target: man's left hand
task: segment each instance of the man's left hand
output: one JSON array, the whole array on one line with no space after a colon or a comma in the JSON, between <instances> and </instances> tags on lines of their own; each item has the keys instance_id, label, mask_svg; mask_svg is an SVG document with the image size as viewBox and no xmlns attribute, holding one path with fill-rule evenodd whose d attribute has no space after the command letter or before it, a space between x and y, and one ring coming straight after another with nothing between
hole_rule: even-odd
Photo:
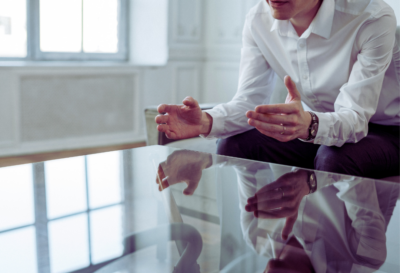
<instances>
[{"instance_id":1,"label":"man's left hand","mask_svg":"<svg viewBox=\"0 0 400 273\"><path fill-rule=\"evenodd\" d=\"M307 139L309 133L308 129L311 122L311 114L305 111L304 110L301 103L301 96L295 84L289 76L285 76L284 81L285 85L288 91L288 94L285 103L286 104L263 105L256 106L255 111L248 111L246 114L249 124L254 127L263 134L283 142L287 142L297 138Z\"/></svg>"}]
</instances>

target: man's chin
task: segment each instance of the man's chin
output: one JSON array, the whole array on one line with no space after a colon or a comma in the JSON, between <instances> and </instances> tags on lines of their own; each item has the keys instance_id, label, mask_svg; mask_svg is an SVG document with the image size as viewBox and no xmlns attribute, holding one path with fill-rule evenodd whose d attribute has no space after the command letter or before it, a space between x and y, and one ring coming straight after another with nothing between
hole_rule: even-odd
<instances>
[{"instance_id":1,"label":"man's chin","mask_svg":"<svg viewBox=\"0 0 400 273\"><path fill-rule=\"evenodd\" d=\"M284 13L276 12L272 12L272 15L275 19L280 20L289 20L291 18L290 15Z\"/></svg>"}]
</instances>

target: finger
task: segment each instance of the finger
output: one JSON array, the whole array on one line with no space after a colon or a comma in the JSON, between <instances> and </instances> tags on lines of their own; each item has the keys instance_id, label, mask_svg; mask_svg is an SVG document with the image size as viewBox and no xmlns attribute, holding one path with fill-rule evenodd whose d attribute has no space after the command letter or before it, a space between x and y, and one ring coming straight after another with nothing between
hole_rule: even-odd
<instances>
[{"instance_id":1,"label":"finger","mask_svg":"<svg viewBox=\"0 0 400 273\"><path fill-rule=\"evenodd\" d=\"M287 268L288 269L291 269L291 267L289 267L287 263L282 260L276 259L270 259L267 264L266 268L264 272L273 273L277 273L288 272Z\"/></svg>"},{"instance_id":2,"label":"finger","mask_svg":"<svg viewBox=\"0 0 400 273\"><path fill-rule=\"evenodd\" d=\"M255 195L252 197L248 198L247 202L248 204L252 204L257 202L257 196Z\"/></svg>"},{"instance_id":3,"label":"finger","mask_svg":"<svg viewBox=\"0 0 400 273\"><path fill-rule=\"evenodd\" d=\"M159 184L158 190L160 191L164 190L170 186L168 180L167 181L168 177L167 177L165 178L163 179L165 180L162 180L161 184Z\"/></svg>"},{"instance_id":4,"label":"finger","mask_svg":"<svg viewBox=\"0 0 400 273\"><path fill-rule=\"evenodd\" d=\"M197 101L193 98L190 96L186 97L183 101L183 104L187 106L192 107L194 108L199 106Z\"/></svg>"},{"instance_id":5,"label":"finger","mask_svg":"<svg viewBox=\"0 0 400 273\"><path fill-rule=\"evenodd\" d=\"M260 191L262 190L261 188L259 193L258 191L257 194L257 201L260 202L269 200L280 199L284 197L290 197L296 194L295 185L283 186L285 184L280 182L281 186L271 190L265 191L267 190Z\"/></svg>"},{"instance_id":6,"label":"finger","mask_svg":"<svg viewBox=\"0 0 400 273\"><path fill-rule=\"evenodd\" d=\"M301 100L301 96L295 84L292 80L290 76L285 76L284 81L284 83L292 100L295 99Z\"/></svg>"},{"instance_id":7,"label":"finger","mask_svg":"<svg viewBox=\"0 0 400 273\"><path fill-rule=\"evenodd\" d=\"M297 214L289 217L287 217L287 218L281 234L281 236L283 240L287 240L287 239L289 235L293 229L295 223L297 219Z\"/></svg>"},{"instance_id":8,"label":"finger","mask_svg":"<svg viewBox=\"0 0 400 273\"><path fill-rule=\"evenodd\" d=\"M292 135L296 133L297 131L294 127L280 124L280 125L268 123L252 119L249 119L248 122L249 125L253 126L257 129L258 129L272 133L288 136L286 135Z\"/></svg>"},{"instance_id":9,"label":"finger","mask_svg":"<svg viewBox=\"0 0 400 273\"><path fill-rule=\"evenodd\" d=\"M287 195L286 194L282 194L282 192L281 188L276 188L272 190L267 190L261 189L252 197L248 198L247 203L249 204L247 205L255 204L259 202L270 200L278 199L282 198L283 195Z\"/></svg>"},{"instance_id":10,"label":"finger","mask_svg":"<svg viewBox=\"0 0 400 273\"><path fill-rule=\"evenodd\" d=\"M278 133L271 132L263 130L256 128L259 132L265 135L275 139L281 142L287 142L297 138L297 134L295 135L286 135Z\"/></svg>"},{"instance_id":11,"label":"finger","mask_svg":"<svg viewBox=\"0 0 400 273\"><path fill-rule=\"evenodd\" d=\"M163 189L165 189L169 187L170 185L168 179L170 177L166 176L167 177L163 178L162 183L163 184L161 184Z\"/></svg>"},{"instance_id":12,"label":"finger","mask_svg":"<svg viewBox=\"0 0 400 273\"><path fill-rule=\"evenodd\" d=\"M162 104L158 106L157 110L160 114L171 113L171 112L176 111L176 109L180 107L179 105L166 104Z\"/></svg>"},{"instance_id":13,"label":"finger","mask_svg":"<svg viewBox=\"0 0 400 273\"><path fill-rule=\"evenodd\" d=\"M280 209L282 210L268 211L270 212L266 211L259 210L255 211L256 217L264 219L276 219L285 218L290 216L294 214L294 209L284 208Z\"/></svg>"},{"instance_id":14,"label":"finger","mask_svg":"<svg viewBox=\"0 0 400 273\"><path fill-rule=\"evenodd\" d=\"M252 204L252 206L255 205L257 205L257 209L260 210L265 211L269 211L274 210L278 208L287 207L292 207L293 205L292 198L280 198L278 199L273 199L262 201L259 200L256 204Z\"/></svg>"},{"instance_id":15,"label":"finger","mask_svg":"<svg viewBox=\"0 0 400 273\"><path fill-rule=\"evenodd\" d=\"M289 104L280 104L264 105L260 105L255 108L255 112L259 113L270 114L279 114L284 113L286 114L297 113L300 111L299 107L297 103L291 103Z\"/></svg>"},{"instance_id":16,"label":"finger","mask_svg":"<svg viewBox=\"0 0 400 273\"><path fill-rule=\"evenodd\" d=\"M284 192L284 196L294 193L293 188L293 184L292 180L288 178L288 174L284 174L275 181L266 185L257 191L255 195L259 198L266 192L273 191L280 191L279 188L281 188Z\"/></svg>"},{"instance_id":17,"label":"finger","mask_svg":"<svg viewBox=\"0 0 400 273\"><path fill-rule=\"evenodd\" d=\"M165 124L160 124L157 126L157 130L160 132L162 132L166 133L170 131L170 129L169 125Z\"/></svg>"},{"instance_id":18,"label":"finger","mask_svg":"<svg viewBox=\"0 0 400 273\"><path fill-rule=\"evenodd\" d=\"M165 174L161 165L162 164L160 164L157 171L156 183L159 184L160 184L165 177Z\"/></svg>"},{"instance_id":19,"label":"finger","mask_svg":"<svg viewBox=\"0 0 400 273\"><path fill-rule=\"evenodd\" d=\"M258 206L257 203L251 203L253 204L248 204L245 206L245 210L248 212L258 211L256 210L258 210Z\"/></svg>"},{"instance_id":20,"label":"finger","mask_svg":"<svg viewBox=\"0 0 400 273\"><path fill-rule=\"evenodd\" d=\"M254 111L249 111L246 113L246 117L256 120L261 121L272 124L276 124L280 125L282 124L286 125L297 126L298 124L298 119L296 115L291 114L287 115L269 114L258 113Z\"/></svg>"},{"instance_id":21,"label":"finger","mask_svg":"<svg viewBox=\"0 0 400 273\"><path fill-rule=\"evenodd\" d=\"M281 188L277 188L277 189L260 193L257 194L258 198L258 202L264 202L270 200L274 200L289 196L289 194Z\"/></svg>"},{"instance_id":22,"label":"finger","mask_svg":"<svg viewBox=\"0 0 400 273\"><path fill-rule=\"evenodd\" d=\"M157 130L161 132L164 132L167 138L172 139L176 139L178 138L175 132L171 131L169 125L165 124L161 124L157 126Z\"/></svg>"},{"instance_id":23,"label":"finger","mask_svg":"<svg viewBox=\"0 0 400 273\"><path fill-rule=\"evenodd\" d=\"M193 195L193 194L195 191L198 185L197 183L188 183L188 184L187 188L183 191L183 194L188 195Z\"/></svg>"},{"instance_id":24,"label":"finger","mask_svg":"<svg viewBox=\"0 0 400 273\"><path fill-rule=\"evenodd\" d=\"M155 121L157 124L161 124L168 123L169 119L169 115L157 115L155 119Z\"/></svg>"}]
</instances>

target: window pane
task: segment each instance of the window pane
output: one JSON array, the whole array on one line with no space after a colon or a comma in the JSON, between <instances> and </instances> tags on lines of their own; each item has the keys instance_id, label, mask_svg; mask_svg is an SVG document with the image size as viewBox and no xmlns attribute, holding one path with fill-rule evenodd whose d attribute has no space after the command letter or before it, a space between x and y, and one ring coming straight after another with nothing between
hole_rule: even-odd
<instances>
[{"instance_id":1,"label":"window pane","mask_svg":"<svg viewBox=\"0 0 400 273\"><path fill-rule=\"evenodd\" d=\"M81 38L82 34L82 0L40 0L40 47L41 51L54 52L80 52L82 42Z\"/></svg>"},{"instance_id":2,"label":"window pane","mask_svg":"<svg viewBox=\"0 0 400 273\"><path fill-rule=\"evenodd\" d=\"M119 152L110 152L108 153L96 154L87 156L88 164L89 199L90 208L94 208L107 205L121 202L120 166Z\"/></svg>"},{"instance_id":3,"label":"window pane","mask_svg":"<svg viewBox=\"0 0 400 273\"><path fill-rule=\"evenodd\" d=\"M26 57L27 52L27 48L26 15L26 0L0 0L0 57Z\"/></svg>"},{"instance_id":4,"label":"window pane","mask_svg":"<svg viewBox=\"0 0 400 273\"><path fill-rule=\"evenodd\" d=\"M32 178L32 166L30 165L23 165L4 168L0 168L0 230L3 230L25 225L32 224L34 221L33 183Z\"/></svg>"},{"instance_id":5,"label":"window pane","mask_svg":"<svg viewBox=\"0 0 400 273\"><path fill-rule=\"evenodd\" d=\"M35 228L33 227L26 228L0 234L0 272L13 272L36 273L37 271L36 245L35 234Z\"/></svg>"},{"instance_id":6,"label":"window pane","mask_svg":"<svg viewBox=\"0 0 400 273\"><path fill-rule=\"evenodd\" d=\"M83 17L83 48L85 52L114 53L118 52L118 0L84 0Z\"/></svg>"},{"instance_id":7,"label":"window pane","mask_svg":"<svg viewBox=\"0 0 400 273\"><path fill-rule=\"evenodd\" d=\"M49 238L50 256L51 272L66 272L75 270L89 266L89 255L88 236L87 213L75 216L49 222L48 226L49 230Z\"/></svg>"},{"instance_id":8,"label":"window pane","mask_svg":"<svg viewBox=\"0 0 400 273\"><path fill-rule=\"evenodd\" d=\"M87 210L86 195L85 163L83 155L82 157L77 157L51 161L45 162L45 173L48 217L49 219Z\"/></svg>"},{"instance_id":9,"label":"window pane","mask_svg":"<svg viewBox=\"0 0 400 273\"><path fill-rule=\"evenodd\" d=\"M91 212L90 215L91 230L90 230L92 249L92 262L95 264L120 256L122 253L123 248L122 245L122 206L118 205L112 207Z\"/></svg>"}]
</instances>

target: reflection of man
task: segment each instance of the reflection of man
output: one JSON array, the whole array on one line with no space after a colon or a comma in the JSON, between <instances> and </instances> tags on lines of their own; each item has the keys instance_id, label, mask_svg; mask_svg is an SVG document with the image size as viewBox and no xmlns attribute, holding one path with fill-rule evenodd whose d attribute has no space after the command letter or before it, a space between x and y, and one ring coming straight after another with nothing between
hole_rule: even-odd
<instances>
[{"instance_id":1,"label":"reflection of man","mask_svg":"<svg viewBox=\"0 0 400 273\"><path fill-rule=\"evenodd\" d=\"M175 139L189 138L200 134L210 138L217 137L222 139L218 144L218 154L233 156L349 174L378 178L399 174L399 137L400 111L399 107L400 53L395 41L396 19L392 9L382 0L263 0L252 9L247 16L244 29L241 65L238 92L230 102L202 112L194 98L186 97L183 106L171 105L159 105L159 112L168 114L157 116L158 130ZM275 82L276 75L284 81L289 93L285 104L268 105Z\"/></svg>"},{"instance_id":2,"label":"reflection of man","mask_svg":"<svg viewBox=\"0 0 400 273\"><path fill-rule=\"evenodd\" d=\"M247 244L255 250L259 256L268 257L264 265L266 272L373 272L381 266L386 258L386 241L385 232L397 201L399 190L398 184L385 183L352 176L315 172L318 179L318 188L313 189L308 182L310 171L278 165L251 161L245 161L227 157L215 157L211 160L211 155L187 150L173 152L159 167L156 179L160 190L181 182L186 182L189 186L184 190L184 194L193 194L200 182L202 170L216 165L233 166L237 174L241 215L240 219L242 231ZM244 259L241 265L242 269L249 266ZM226 185L232 185L232 180ZM232 225L237 224L227 220ZM247 269L239 272L249 272ZM230 195L229 199L235 198Z\"/></svg>"},{"instance_id":3,"label":"reflection of man","mask_svg":"<svg viewBox=\"0 0 400 273\"><path fill-rule=\"evenodd\" d=\"M277 197L274 188L283 185L296 185L296 190L303 191L297 183L302 180L302 170L287 173L271 183L266 183L270 178L269 172L263 171L264 175L241 168L236 168L239 178L242 227L247 243L253 247L258 254L273 258L269 262L265 272L281 272L277 269L287 269L283 272L375 272L384 262L386 258L386 241L385 232L398 197L398 185L353 177L336 175L328 175L321 181L318 191L303 198L299 204L296 199L285 197ZM289 218L284 219L287 206L295 208L296 214L295 224L288 224ZM257 218L247 212L258 210Z\"/></svg>"}]
</instances>

